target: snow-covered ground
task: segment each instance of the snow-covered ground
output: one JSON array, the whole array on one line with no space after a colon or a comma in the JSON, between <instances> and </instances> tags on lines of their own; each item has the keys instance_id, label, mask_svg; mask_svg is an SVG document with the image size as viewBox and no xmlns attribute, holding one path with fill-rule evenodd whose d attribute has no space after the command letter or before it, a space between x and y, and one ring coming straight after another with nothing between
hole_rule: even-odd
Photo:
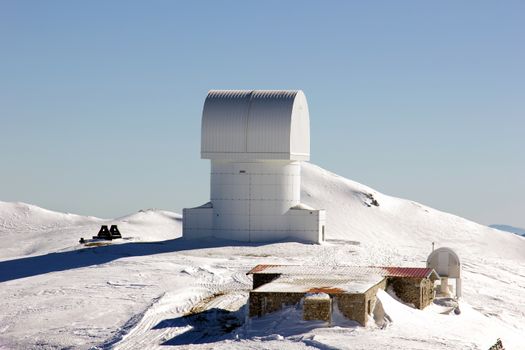
<instances>
[{"instance_id":1,"label":"snow-covered ground","mask_svg":"<svg viewBox=\"0 0 525 350\"><path fill-rule=\"evenodd\" d=\"M525 236L525 229L511 226L510 225L492 224L494 225L489 225L489 227L503 231L509 232L523 236Z\"/></svg>"},{"instance_id":2,"label":"snow-covered ground","mask_svg":"<svg viewBox=\"0 0 525 350\"><path fill-rule=\"evenodd\" d=\"M11 349L147 349L177 347L200 349L486 349L500 338L507 349L523 349L525 340L525 238L492 229L411 201L391 197L310 164L303 164L302 199L306 204L327 210L327 241L323 246L286 242L267 244L251 244L214 240L195 242L181 240L181 220L178 214L157 210L147 210L121 218L109 220L53 212L22 203L0 203L0 348ZM462 314L446 313L446 308L434 304L423 310L416 310L399 303L387 293L379 292L379 299L392 322L382 328L372 322L365 328L340 318L330 327L322 323L301 321L299 311L292 307L271 315L249 320L245 319L245 304L252 281L244 274L257 263L424 266L432 241L438 246L450 246L458 252L463 264L463 299L460 304ZM78 244L78 238L96 235L101 224L118 224L124 239L107 246L86 248Z\"/></svg>"}]
</instances>

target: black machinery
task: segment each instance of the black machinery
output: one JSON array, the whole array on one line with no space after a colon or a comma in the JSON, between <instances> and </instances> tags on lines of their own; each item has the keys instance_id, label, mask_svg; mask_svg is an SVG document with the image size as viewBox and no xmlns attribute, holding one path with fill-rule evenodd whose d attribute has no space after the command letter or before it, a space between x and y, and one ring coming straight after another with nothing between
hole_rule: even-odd
<instances>
[{"instance_id":1,"label":"black machinery","mask_svg":"<svg viewBox=\"0 0 525 350\"><path fill-rule=\"evenodd\" d=\"M97 235L92 237L94 241L103 240L110 240L122 238L121 234L117 226L118 225L111 225L109 229L108 230L108 225L101 225L101 227ZM86 243L86 240L82 237L79 242L82 243Z\"/></svg>"}]
</instances>

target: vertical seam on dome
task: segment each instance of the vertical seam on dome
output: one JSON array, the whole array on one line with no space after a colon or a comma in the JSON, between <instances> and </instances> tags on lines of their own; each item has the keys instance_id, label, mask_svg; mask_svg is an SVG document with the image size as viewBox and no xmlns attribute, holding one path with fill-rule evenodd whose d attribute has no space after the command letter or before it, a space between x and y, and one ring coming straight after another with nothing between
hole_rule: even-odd
<instances>
[{"instance_id":1,"label":"vertical seam on dome","mask_svg":"<svg viewBox=\"0 0 525 350\"><path fill-rule=\"evenodd\" d=\"M248 134L249 126L250 114L252 105L252 101L253 93L256 91L252 89L248 95L249 100L248 103L247 113L246 117L245 134L245 150L244 150L247 154L248 150Z\"/></svg>"}]
</instances>

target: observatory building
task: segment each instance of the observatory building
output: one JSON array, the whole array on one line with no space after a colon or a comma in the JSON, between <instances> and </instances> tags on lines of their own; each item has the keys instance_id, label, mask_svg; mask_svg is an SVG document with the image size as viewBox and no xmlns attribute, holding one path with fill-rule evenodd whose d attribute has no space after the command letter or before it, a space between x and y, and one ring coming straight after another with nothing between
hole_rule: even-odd
<instances>
[{"instance_id":1,"label":"observatory building","mask_svg":"<svg viewBox=\"0 0 525 350\"><path fill-rule=\"evenodd\" d=\"M208 94L204 104L201 129L201 158L211 160L210 202L196 208L183 209L183 237L189 239L211 237L250 242L260 242L287 239L319 243L324 240L325 220L325 210L316 210L300 202L301 184L301 161L309 161L310 152L309 112L305 94L301 91L264 90L212 90Z\"/></svg>"},{"instance_id":2,"label":"observatory building","mask_svg":"<svg viewBox=\"0 0 525 350\"><path fill-rule=\"evenodd\" d=\"M439 249L433 250L427 259L427 267L435 269L441 278L440 292L445 295L449 294L449 290L448 279L453 277L456 281L456 298L462 297L461 263L459 257L451 248L445 247L440 247Z\"/></svg>"}]
</instances>

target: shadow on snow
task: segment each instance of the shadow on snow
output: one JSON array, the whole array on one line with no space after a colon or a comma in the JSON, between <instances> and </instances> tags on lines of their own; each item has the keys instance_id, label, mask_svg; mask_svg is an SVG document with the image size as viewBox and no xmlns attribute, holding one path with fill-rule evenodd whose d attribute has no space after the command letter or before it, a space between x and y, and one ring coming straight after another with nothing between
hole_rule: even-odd
<instances>
[{"instance_id":1,"label":"shadow on snow","mask_svg":"<svg viewBox=\"0 0 525 350\"><path fill-rule=\"evenodd\" d=\"M244 320L244 307L236 311L231 311L218 308L212 308L195 314L187 315L171 319L164 320L157 324L153 329L173 328L182 328L183 332L161 344L163 345L185 345L210 343L222 340L228 334L243 324Z\"/></svg>"},{"instance_id":2,"label":"shadow on snow","mask_svg":"<svg viewBox=\"0 0 525 350\"><path fill-rule=\"evenodd\" d=\"M154 242L136 242L116 244L96 247L88 247L70 251L58 252L35 256L23 257L10 260L0 261L0 282L2 282L49 273L98 265L110 262L122 258L144 256L190 250L210 248L218 248L226 246L247 246L252 247L264 245L264 243L252 243L213 239L199 240L184 240L182 237L177 239Z\"/></svg>"},{"instance_id":3,"label":"shadow on snow","mask_svg":"<svg viewBox=\"0 0 525 350\"><path fill-rule=\"evenodd\" d=\"M328 323L321 321L306 321L302 319L302 307L298 304L293 306L289 306L279 311L260 317L245 319L246 311L246 306L236 311L230 311L218 308L214 308L194 314L163 320L151 329L175 328L180 333L161 344L175 346L197 344L209 344L226 340L237 340L250 339L258 341L284 339L294 342L301 342L308 346L324 350L333 350L337 348L316 341L312 335L308 333L320 327L331 327ZM354 321L345 320L334 324L343 327L350 331L360 326Z\"/></svg>"}]
</instances>

